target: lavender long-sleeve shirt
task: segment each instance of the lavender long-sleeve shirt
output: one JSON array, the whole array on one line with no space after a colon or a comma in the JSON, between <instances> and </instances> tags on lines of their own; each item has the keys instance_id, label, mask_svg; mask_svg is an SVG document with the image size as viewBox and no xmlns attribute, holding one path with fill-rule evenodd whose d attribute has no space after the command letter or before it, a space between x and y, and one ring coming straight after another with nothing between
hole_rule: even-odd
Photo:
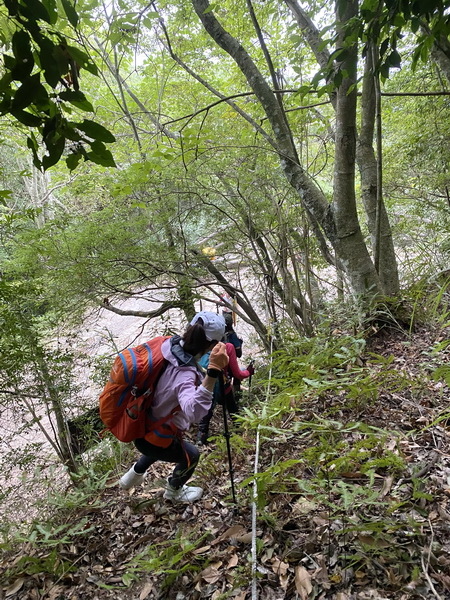
<instances>
[{"instance_id":1,"label":"lavender long-sleeve shirt","mask_svg":"<svg viewBox=\"0 0 450 600\"><path fill-rule=\"evenodd\" d=\"M204 376L197 364L178 344L179 338L175 337L164 341L161 348L164 357L168 363L157 384L152 404L152 414L154 419L159 419L166 416L179 405L181 409L170 421L181 430L188 430L193 423L198 423L208 412L211 406L213 394L201 385Z\"/></svg>"}]
</instances>

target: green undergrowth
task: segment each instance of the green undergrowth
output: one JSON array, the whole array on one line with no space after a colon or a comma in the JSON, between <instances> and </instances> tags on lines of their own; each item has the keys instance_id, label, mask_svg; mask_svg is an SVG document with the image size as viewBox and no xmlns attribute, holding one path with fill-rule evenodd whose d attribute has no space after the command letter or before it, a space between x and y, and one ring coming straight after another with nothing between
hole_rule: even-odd
<instances>
[{"instance_id":1,"label":"green undergrowth","mask_svg":"<svg viewBox=\"0 0 450 600\"><path fill-rule=\"evenodd\" d=\"M426 522L435 498L419 462L412 462L410 447L418 444L427 433L450 418L444 409L431 421L412 427L410 421L395 420L387 414L397 408L392 399L403 397L410 403L421 403L433 381L449 385L448 370L441 359L450 346L444 338L427 348L416 368L396 362L395 354L373 352L364 336L330 333L310 339L287 338L285 348L274 353L271 364L260 365L250 394L245 395L238 423L231 426L231 444L239 511L247 515L254 501L258 520L258 560L263 561L268 538L273 540L275 551L286 563L310 565L305 557L325 556L329 576L338 585L346 581L350 573L380 578L391 568L391 589L419 580L421 549L426 546ZM101 453L68 492L54 499L53 517L43 521L35 520L28 532L4 542L3 549L10 550L19 543L23 545L24 553L4 574L8 580L46 573L60 580L77 569L75 558L68 559L68 549L85 545L98 533L91 513L107 511L108 501L104 494L112 480L119 474L118 461L102 460ZM197 550L211 540L208 528L200 519L196 527L182 525L164 538L159 537L125 556L119 582L96 584L106 590L134 586L146 572L158 578L161 589L169 589L184 577L191 579L210 565L213 559ZM211 451L202 457L196 476L214 490L219 469L226 481L227 444L220 432L215 438ZM293 530L312 541L299 552L289 532ZM258 473L252 474L256 438L260 440ZM249 572L236 570L236 582L248 580ZM406 333L396 348L407 348L411 340ZM231 507L229 488L220 505Z\"/></svg>"}]
</instances>

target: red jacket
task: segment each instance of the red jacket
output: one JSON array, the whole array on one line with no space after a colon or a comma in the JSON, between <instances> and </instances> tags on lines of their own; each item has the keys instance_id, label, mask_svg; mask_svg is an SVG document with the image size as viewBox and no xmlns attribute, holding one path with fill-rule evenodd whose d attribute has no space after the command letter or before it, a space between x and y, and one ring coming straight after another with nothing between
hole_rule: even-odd
<instances>
[{"instance_id":1,"label":"red jacket","mask_svg":"<svg viewBox=\"0 0 450 600\"><path fill-rule=\"evenodd\" d=\"M240 369L238 362L234 345L230 343L226 343L226 351L228 355L229 359L229 363L227 369L227 374L238 380L242 380L249 377L251 375L247 369L243 370Z\"/></svg>"}]
</instances>

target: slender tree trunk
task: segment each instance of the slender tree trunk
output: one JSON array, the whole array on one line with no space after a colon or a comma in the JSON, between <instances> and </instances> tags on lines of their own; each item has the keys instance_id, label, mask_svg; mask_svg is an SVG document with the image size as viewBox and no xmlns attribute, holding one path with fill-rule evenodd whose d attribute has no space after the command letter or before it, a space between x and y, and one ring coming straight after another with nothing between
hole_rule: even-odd
<instances>
[{"instance_id":1,"label":"slender tree trunk","mask_svg":"<svg viewBox=\"0 0 450 600\"><path fill-rule=\"evenodd\" d=\"M368 226L371 237L372 249L379 248L378 273L384 293L390 296L396 295L399 290L399 282L397 264L392 234L388 217L383 199L378 197L379 192L377 171L378 167L377 160L373 147L376 109L376 96L375 92L373 58L372 53L368 52L366 57L365 72L363 81L361 105L361 125L357 145L356 154L361 180L361 195L368 221ZM377 213L379 221L379 240L378 238Z\"/></svg>"},{"instance_id":2,"label":"slender tree trunk","mask_svg":"<svg viewBox=\"0 0 450 600\"><path fill-rule=\"evenodd\" d=\"M355 184L356 126L356 113L357 93L356 88L357 66L357 42L348 48L343 61L337 63L342 80L337 89L334 182L333 213L336 230L335 248L337 256L351 282L354 293L359 296L381 291L379 279L368 253L360 227L356 207ZM358 0L347 0L343 13L337 10L338 38L337 48L344 47L343 25L358 14Z\"/></svg>"},{"instance_id":3,"label":"slender tree trunk","mask_svg":"<svg viewBox=\"0 0 450 600\"><path fill-rule=\"evenodd\" d=\"M440 36L438 40L434 43L431 52L431 57L436 63L439 67L449 83L450 81L450 41L446 38L444 36Z\"/></svg>"},{"instance_id":4,"label":"slender tree trunk","mask_svg":"<svg viewBox=\"0 0 450 600\"><path fill-rule=\"evenodd\" d=\"M52 415L56 423L56 431L54 430L55 444L52 444L62 461L68 468L70 473L77 473L79 468L71 449L70 436L66 423L67 415L65 414L60 392L59 392L47 365L45 356L43 356L40 348L36 345L35 363L37 376L41 379L44 401L48 411L48 415L53 428ZM47 434L47 438L51 437Z\"/></svg>"},{"instance_id":5,"label":"slender tree trunk","mask_svg":"<svg viewBox=\"0 0 450 600\"><path fill-rule=\"evenodd\" d=\"M372 248L377 247L376 233L377 205L377 161L373 147L374 137L375 103L375 93L372 67L368 68L366 60L366 74L364 78L362 102L362 125L360 135L357 139L356 159L360 172L362 184L362 197L368 220L368 224L372 240ZM391 230L385 206L381 198L379 215L380 235L379 273L380 283L384 292L389 295L394 295L398 293L399 286L397 265ZM300 5L297 0L284 0L291 10L306 40L313 52L319 65L326 71L330 68L330 54L323 47L323 40L315 25ZM333 92L330 96L330 100L336 111L336 97ZM373 58L368 56L371 62Z\"/></svg>"},{"instance_id":6,"label":"slender tree trunk","mask_svg":"<svg viewBox=\"0 0 450 600\"><path fill-rule=\"evenodd\" d=\"M194 296L192 288L191 279L189 276L180 274L175 274L178 296L183 311L188 322L192 320L196 312L194 301ZM171 228L167 222L165 225L165 230L168 241L169 248L176 248L176 242ZM184 267L181 263L175 266L182 272Z\"/></svg>"}]
</instances>

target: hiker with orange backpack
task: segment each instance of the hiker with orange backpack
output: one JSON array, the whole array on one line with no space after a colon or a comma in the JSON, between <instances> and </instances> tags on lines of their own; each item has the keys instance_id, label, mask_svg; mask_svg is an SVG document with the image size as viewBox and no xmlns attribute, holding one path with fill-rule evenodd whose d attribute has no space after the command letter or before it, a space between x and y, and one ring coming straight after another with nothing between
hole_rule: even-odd
<instances>
[{"instance_id":1,"label":"hiker with orange backpack","mask_svg":"<svg viewBox=\"0 0 450 600\"><path fill-rule=\"evenodd\" d=\"M224 343L220 342L224 334L225 324L223 317L214 313L202 311L196 314L182 337L176 336L165 339L161 345L161 351L165 364L152 393L151 406L145 410L142 418L146 420L144 436L133 440L136 447L142 455L132 467L122 477L119 482L120 488L129 489L143 482L146 471L156 461L176 463L172 475L168 479L164 498L173 502L193 502L201 498L204 490L199 487L187 486L186 483L192 476L199 460L200 453L197 447L183 439L183 432L189 429L190 425L199 422L208 412L212 404L213 390L218 376L229 362ZM211 351L206 376L196 361L208 351Z\"/></svg>"}]
</instances>

